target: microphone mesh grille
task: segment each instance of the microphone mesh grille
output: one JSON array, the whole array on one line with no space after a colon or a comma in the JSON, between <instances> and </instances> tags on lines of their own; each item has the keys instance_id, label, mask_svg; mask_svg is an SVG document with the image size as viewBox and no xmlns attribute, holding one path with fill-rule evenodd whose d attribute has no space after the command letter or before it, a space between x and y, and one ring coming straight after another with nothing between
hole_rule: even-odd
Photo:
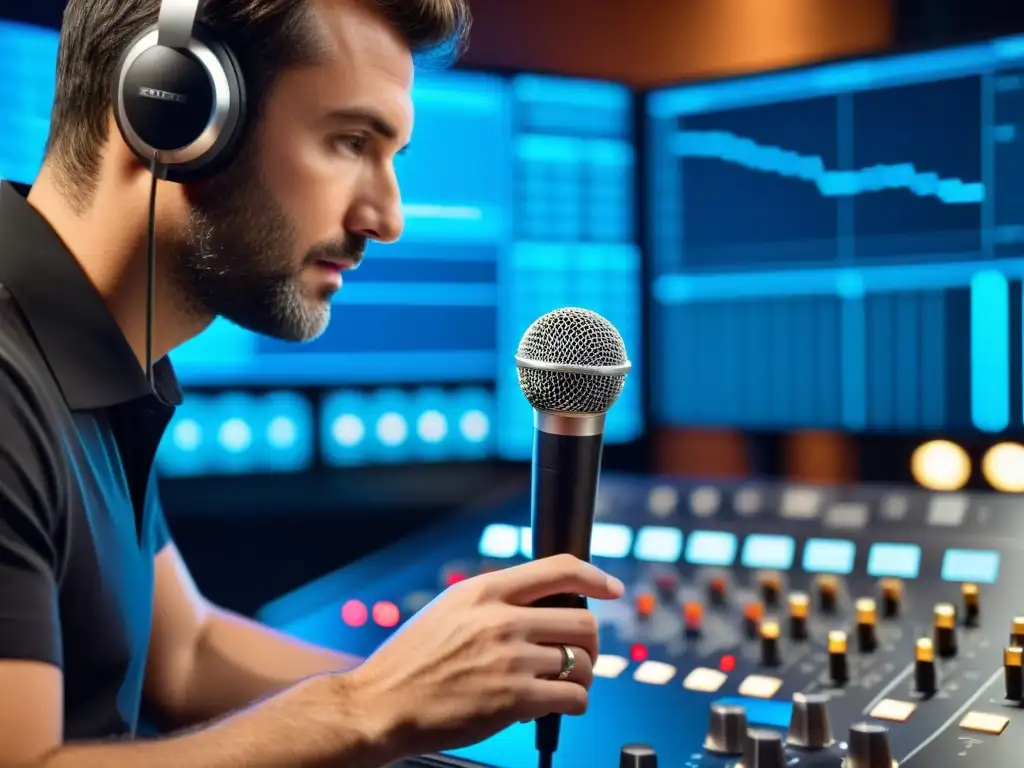
<instances>
[{"instance_id":1,"label":"microphone mesh grille","mask_svg":"<svg viewBox=\"0 0 1024 768\"><path fill-rule=\"evenodd\" d=\"M534 322L526 331L518 347L517 356L529 360L567 365L600 367L623 365L628 359L624 343L617 329L607 320L595 312L578 308L564 308L547 313ZM626 375L608 376L542 370L520 367L517 370L520 387L530 404L538 410L568 413L605 413L620 396Z\"/></svg>"}]
</instances>

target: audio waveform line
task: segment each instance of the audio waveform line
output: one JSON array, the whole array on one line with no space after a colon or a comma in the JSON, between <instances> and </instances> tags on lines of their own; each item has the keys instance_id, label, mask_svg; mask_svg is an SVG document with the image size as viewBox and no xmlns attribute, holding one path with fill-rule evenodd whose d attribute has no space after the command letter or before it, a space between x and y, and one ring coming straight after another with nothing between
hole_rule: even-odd
<instances>
[{"instance_id":1,"label":"audio waveform line","mask_svg":"<svg viewBox=\"0 0 1024 768\"><path fill-rule=\"evenodd\" d=\"M814 183L824 197L846 197L887 190L905 189L918 197L934 197L944 204L955 205L980 204L985 198L985 184L978 182L968 182L954 178L944 179L936 173L917 169L912 163L884 164L848 171L827 169L821 157L801 154L784 148L759 144L751 139L723 131L683 131L672 136L672 150L677 156L716 159L753 170Z\"/></svg>"}]
</instances>

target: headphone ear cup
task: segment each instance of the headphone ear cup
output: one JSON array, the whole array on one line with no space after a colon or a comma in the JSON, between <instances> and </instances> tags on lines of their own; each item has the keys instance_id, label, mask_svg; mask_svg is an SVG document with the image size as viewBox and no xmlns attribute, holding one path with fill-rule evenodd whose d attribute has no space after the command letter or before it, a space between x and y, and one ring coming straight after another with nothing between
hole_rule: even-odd
<instances>
[{"instance_id":1,"label":"headphone ear cup","mask_svg":"<svg viewBox=\"0 0 1024 768\"><path fill-rule=\"evenodd\" d=\"M245 124L245 91L237 60L226 46L207 30L197 24L187 51L159 46L156 26L149 28L136 38L123 55L114 77L114 116L123 138L136 155L147 164L158 154L163 176L174 181L198 180L221 169L234 158Z\"/></svg>"}]
</instances>

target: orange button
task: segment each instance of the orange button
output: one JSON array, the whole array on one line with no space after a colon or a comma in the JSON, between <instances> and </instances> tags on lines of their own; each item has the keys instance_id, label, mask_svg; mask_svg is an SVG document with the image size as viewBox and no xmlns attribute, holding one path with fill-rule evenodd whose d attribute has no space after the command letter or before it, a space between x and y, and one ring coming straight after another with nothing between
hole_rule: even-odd
<instances>
[{"instance_id":1,"label":"orange button","mask_svg":"<svg viewBox=\"0 0 1024 768\"><path fill-rule=\"evenodd\" d=\"M703 606L698 602L686 602L683 607L684 619L686 626L691 629L695 629L699 627L701 623L703 612Z\"/></svg>"},{"instance_id":2,"label":"orange button","mask_svg":"<svg viewBox=\"0 0 1024 768\"><path fill-rule=\"evenodd\" d=\"M762 603L758 602L750 602L745 606L744 613L744 617L749 621L756 624L760 624L764 615L764 607Z\"/></svg>"},{"instance_id":3,"label":"orange button","mask_svg":"<svg viewBox=\"0 0 1024 768\"><path fill-rule=\"evenodd\" d=\"M643 617L648 617L655 611L656 603L654 596L649 594L643 594L638 597L636 602L638 614Z\"/></svg>"}]
</instances>

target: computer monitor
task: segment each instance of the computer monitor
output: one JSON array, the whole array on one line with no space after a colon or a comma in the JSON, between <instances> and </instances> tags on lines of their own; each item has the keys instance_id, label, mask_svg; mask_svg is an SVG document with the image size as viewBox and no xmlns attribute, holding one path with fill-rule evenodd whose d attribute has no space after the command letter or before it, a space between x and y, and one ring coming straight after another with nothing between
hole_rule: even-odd
<instances>
[{"instance_id":1,"label":"computer monitor","mask_svg":"<svg viewBox=\"0 0 1024 768\"><path fill-rule=\"evenodd\" d=\"M302 470L320 458L330 465L497 458L528 459L532 445L532 414L518 387L513 359L518 341L533 319L561 306L581 306L601 313L620 329L635 365L624 392L608 418L607 442L627 443L643 431L642 288L635 205L634 95L620 84L537 75L425 70L417 74L413 96L417 123L411 149L395 161L403 196L406 230L398 244L370 247L365 262L337 296L331 326L321 338L309 344L290 344L252 334L222 319L170 355L188 394L160 451L160 467L170 475ZM0 115L0 177L31 183L41 163L48 125L57 42L55 31L0 21L0 48L6 52L0 95L8 106Z\"/></svg>"},{"instance_id":2,"label":"computer monitor","mask_svg":"<svg viewBox=\"0 0 1024 768\"><path fill-rule=\"evenodd\" d=\"M860 432L1013 431L1023 427L1021 280L1024 275L1024 38L1005 38L967 46L849 61L748 77L680 85L651 92L645 101L653 316L652 405L655 420L668 425L736 426L756 430L823 428Z\"/></svg>"}]
</instances>

